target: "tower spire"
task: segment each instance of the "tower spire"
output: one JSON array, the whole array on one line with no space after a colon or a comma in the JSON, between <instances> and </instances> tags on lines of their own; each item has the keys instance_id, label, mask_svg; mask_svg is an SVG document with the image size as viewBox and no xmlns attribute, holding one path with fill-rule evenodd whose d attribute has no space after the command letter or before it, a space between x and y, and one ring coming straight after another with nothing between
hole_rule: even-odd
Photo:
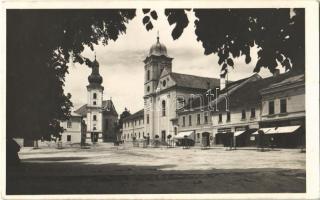
<instances>
[{"instance_id":1,"label":"tower spire","mask_svg":"<svg viewBox=\"0 0 320 200\"><path fill-rule=\"evenodd\" d=\"M157 32L157 41L159 44L159 29Z\"/></svg>"}]
</instances>

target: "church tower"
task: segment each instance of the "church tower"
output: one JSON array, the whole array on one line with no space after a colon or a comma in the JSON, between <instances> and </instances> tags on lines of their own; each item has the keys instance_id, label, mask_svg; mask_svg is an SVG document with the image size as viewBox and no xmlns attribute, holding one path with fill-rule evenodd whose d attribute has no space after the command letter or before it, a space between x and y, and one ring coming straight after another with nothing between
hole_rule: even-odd
<instances>
[{"instance_id":1,"label":"church tower","mask_svg":"<svg viewBox=\"0 0 320 200\"><path fill-rule=\"evenodd\" d=\"M103 93L104 87L100 84L102 84L103 79L99 73L99 64L95 58L91 65L92 71L91 76L90 74L88 78L89 84L87 87L87 110L88 108L87 117L87 132L90 137L90 141L93 143L102 141L102 109Z\"/></svg>"},{"instance_id":2,"label":"church tower","mask_svg":"<svg viewBox=\"0 0 320 200\"><path fill-rule=\"evenodd\" d=\"M172 71L172 58L168 57L167 53L167 49L165 45L161 43L158 34L156 43L152 45L149 51L148 55L144 61L145 66L144 67L145 72L144 85L144 111L145 133L150 136L151 139L153 139L155 135L155 124L154 120L156 115L156 99L157 93L156 89L162 72L165 68L169 73Z\"/></svg>"}]
</instances>

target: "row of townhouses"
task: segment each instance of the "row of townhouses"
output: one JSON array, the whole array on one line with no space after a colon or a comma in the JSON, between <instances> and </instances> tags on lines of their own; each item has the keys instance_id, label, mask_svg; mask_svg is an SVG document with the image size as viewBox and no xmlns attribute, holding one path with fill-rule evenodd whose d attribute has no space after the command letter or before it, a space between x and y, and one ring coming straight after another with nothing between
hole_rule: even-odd
<instances>
[{"instance_id":1,"label":"row of townhouses","mask_svg":"<svg viewBox=\"0 0 320 200\"><path fill-rule=\"evenodd\" d=\"M256 145L258 133L262 131L273 140L274 146L295 147L304 143L305 135L305 75L289 72L281 74L277 73L270 77L263 78L256 74L240 80L227 82L224 78L210 78L172 72L172 58L168 56L166 46L160 42L158 37L156 43L152 45L147 56L144 61L144 107L137 112L123 119L123 124L119 135L115 128L118 121L118 115L113 104L112 100L103 100L104 89L101 84L103 80L99 73L99 63L95 60L92 67L92 73L88 78L89 84L87 88L87 103L76 110L68 121L62 122L65 131L62 135L62 142L77 143L81 141L81 137L85 137L86 143L94 142L112 142L118 140L128 141L150 139L151 141L157 138L165 143L169 140L179 141L185 138L193 141L194 145L224 145L226 135L232 133L237 146Z\"/></svg>"},{"instance_id":2,"label":"row of townhouses","mask_svg":"<svg viewBox=\"0 0 320 200\"><path fill-rule=\"evenodd\" d=\"M221 145L226 134L231 132L236 139L237 146L255 145L259 131L267 134L276 146L289 147L295 147L304 143L305 133L305 75L289 72L281 74L277 71L272 77L262 78L256 73L247 78L232 82L228 82L223 78L217 79L176 73L172 71L172 58L168 57L166 47L158 41L151 47L148 56L144 61L145 65L144 100L144 108L124 119L121 138L126 141L141 140L147 137L153 140L157 138L164 142L173 139L177 141L186 138L194 141L195 145Z\"/></svg>"}]
</instances>

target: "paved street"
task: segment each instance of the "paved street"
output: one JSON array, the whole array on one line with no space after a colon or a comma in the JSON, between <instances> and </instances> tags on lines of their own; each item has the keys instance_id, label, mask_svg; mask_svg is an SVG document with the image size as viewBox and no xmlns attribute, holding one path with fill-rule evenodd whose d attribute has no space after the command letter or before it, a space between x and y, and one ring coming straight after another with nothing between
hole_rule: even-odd
<instances>
[{"instance_id":1,"label":"paved street","mask_svg":"<svg viewBox=\"0 0 320 200\"><path fill-rule=\"evenodd\" d=\"M266 192L305 192L305 154L296 149L285 149L261 152L249 148L232 151L227 151L223 148L214 148L203 150L199 148L184 149L180 148L133 148L130 143L116 148L109 144L100 144L90 149L66 148L60 150L43 146L39 149L23 148L19 155L22 160L21 168L8 173L9 178L7 189L8 193L17 194L71 194L88 193L92 194L151 193L185 193Z\"/></svg>"}]
</instances>

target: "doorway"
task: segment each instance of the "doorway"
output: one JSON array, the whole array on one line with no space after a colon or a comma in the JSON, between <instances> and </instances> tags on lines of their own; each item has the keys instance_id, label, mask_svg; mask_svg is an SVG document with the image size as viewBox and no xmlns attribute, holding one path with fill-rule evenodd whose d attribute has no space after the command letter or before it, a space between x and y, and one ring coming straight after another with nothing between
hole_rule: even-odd
<instances>
[{"instance_id":1,"label":"doorway","mask_svg":"<svg viewBox=\"0 0 320 200\"><path fill-rule=\"evenodd\" d=\"M161 133L161 141L164 141L162 142L166 141L166 131L164 129Z\"/></svg>"},{"instance_id":2,"label":"doorway","mask_svg":"<svg viewBox=\"0 0 320 200\"><path fill-rule=\"evenodd\" d=\"M210 146L210 139L209 138L210 134L208 132L204 132L203 134L202 132L202 145L205 147Z\"/></svg>"}]
</instances>

